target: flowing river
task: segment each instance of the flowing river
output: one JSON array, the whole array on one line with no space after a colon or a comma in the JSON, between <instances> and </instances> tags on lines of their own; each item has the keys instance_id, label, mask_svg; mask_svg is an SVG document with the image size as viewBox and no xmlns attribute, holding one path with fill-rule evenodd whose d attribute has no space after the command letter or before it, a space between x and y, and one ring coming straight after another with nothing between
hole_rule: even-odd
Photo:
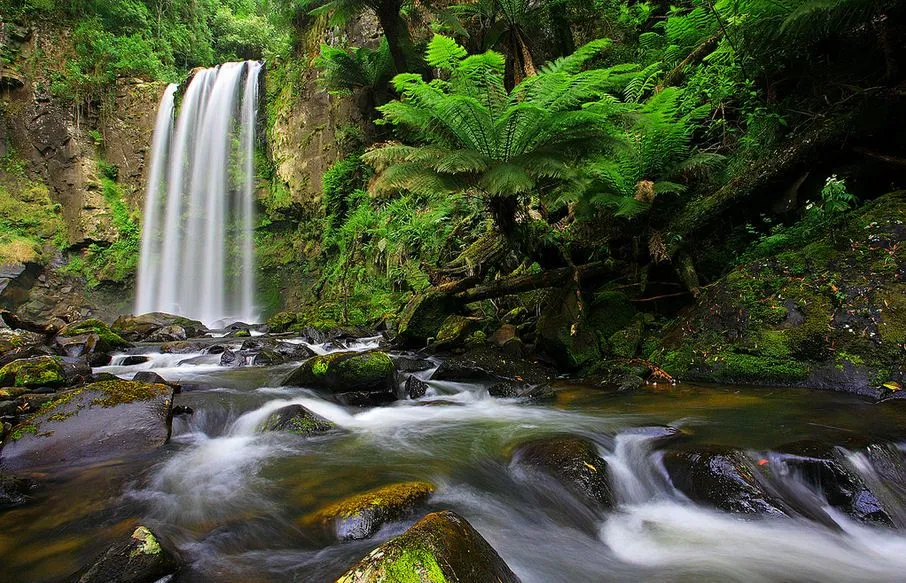
<instances>
[{"instance_id":1,"label":"flowing river","mask_svg":"<svg viewBox=\"0 0 906 583\"><path fill-rule=\"evenodd\" d=\"M882 499L895 524L906 514L902 483L891 483L885 476L906 474L898 442L906 433L906 412L899 401L875 404L855 396L800 390L689 386L653 387L621 394L559 382L556 401L538 405L488 396L487 385L432 381L425 397L370 409L346 408L323 399L308 389L278 386L296 364L263 367L221 368L218 355L158 353L156 346L145 345L150 361L132 366L114 365L95 370L129 378L139 370L150 370L185 386L174 402L195 412L174 417L171 442L156 453L94 464L40 469L43 486L31 503L0 513L0 581L62 581L142 521L179 550L187 564L177 582L330 582L380 543L404 531L417 517L383 527L372 539L341 543L321 540L298 526L297 519L343 497L395 481L426 480L438 487L422 512L450 508L469 520L525 583L618 581L894 581L906 578L906 536L896 528L857 521L829 506L821 489L802 480L795 472L776 471L772 488L803 511L790 517L754 517L731 514L691 501L672 486L663 467L659 426L669 425L682 431L685 444L713 444L742 448L761 464L777 463L770 452L783 444L806 440L845 445L855 438L883 445L891 453L884 468L854 448L845 455L851 467ZM617 500L616 508L604 511L590 508L556 482L527 475L511 461L514 447L528 439L566 433L592 440L606 462ZM336 423L340 430L313 437L255 431L270 412L295 402ZM358 351L377 346L377 338L353 344ZM241 339L222 339L220 343L240 345ZM429 380L432 370L412 373Z\"/></svg>"}]
</instances>

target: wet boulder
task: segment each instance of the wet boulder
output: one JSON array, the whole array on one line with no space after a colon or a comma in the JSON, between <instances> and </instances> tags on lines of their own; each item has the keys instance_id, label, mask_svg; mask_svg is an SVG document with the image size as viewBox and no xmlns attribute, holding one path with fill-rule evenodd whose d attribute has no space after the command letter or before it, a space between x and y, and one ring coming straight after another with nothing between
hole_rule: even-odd
<instances>
[{"instance_id":1,"label":"wet boulder","mask_svg":"<svg viewBox=\"0 0 906 583\"><path fill-rule=\"evenodd\" d=\"M287 386L302 386L329 391L334 394L353 392L378 393L383 392L393 392L395 368L393 361L386 353L378 351L362 352L340 352L314 357L304 362L281 383Z\"/></svg>"},{"instance_id":2,"label":"wet boulder","mask_svg":"<svg viewBox=\"0 0 906 583\"><path fill-rule=\"evenodd\" d=\"M379 546L338 579L338 583L375 583L406 582L418 583L473 582L518 583L518 578L494 549L464 518L450 510L428 514L403 534Z\"/></svg>"},{"instance_id":3,"label":"wet boulder","mask_svg":"<svg viewBox=\"0 0 906 583\"><path fill-rule=\"evenodd\" d=\"M600 457L594 444L587 439L573 436L561 436L535 440L522 444L515 449L511 464L522 471L537 472L552 477L595 507L608 508L614 505L614 494L608 478L606 461Z\"/></svg>"},{"instance_id":4,"label":"wet boulder","mask_svg":"<svg viewBox=\"0 0 906 583\"><path fill-rule=\"evenodd\" d=\"M680 491L694 501L712 506L727 512L775 516L787 515L780 502L767 492L757 477L757 470L751 460L742 451L714 446L704 446L696 448L670 450L665 452L663 462L672 483Z\"/></svg>"},{"instance_id":5,"label":"wet boulder","mask_svg":"<svg viewBox=\"0 0 906 583\"><path fill-rule=\"evenodd\" d=\"M41 334L20 329L16 330L0 327L0 354L5 354L18 349L31 348L43 345L46 340L45 336Z\"/></svg>"},{"instance_id":6,"label":"wet boulder","mask_svg":"<svg viewBox=\"0 0 906 583\"><path fill-rule=\"evenodd\" d=\"M16 360L0 368L0 386L35 388L44 386L53 387L59 387L65 385L67 381L62 359L58 357L48 356Z\"/></svg>"},{"instance_id":7,"label":"wet boulder","mask_svg":"<svg viewBox=\"0 0 906 583\"><path fill-rule=\"evenodd\" d=\"M256 366L280 364L286 362L303 361L316 356L316 353L304 344L290 343L268 338L249 338L243 342L239 351L245 358L246 362Z\"/></svg>"},{"instance_id":8,"label":"wet boulder","mask_svg":"<svg viewBox=\"0 0 906 583\"><path fill-rule=\"evenodd\" d=\"M124 338L131 341L179 341L203 335L209 330L200 322L179 316L158 312L133 316L122 316L113 323L112 330Z\"/></svg>"},{"instance_id":9,"label":"wet boulder","mask_svg":"<svg viewBox=\"0 0 906 583\"><path fill-rule=\"evenodd\" d=\"M306 436L325 432L336 428L335 424L317 415L301 405L296 404L283 407L270 414L261 424L258 429L262 432L275 431L290 433Z\"/></svg>"},{"instance_id":10,"label":"wet boulder","mask_svg":"<svg viewBox=\"0 0 906 583\"><path fill-rule=\"evenodd\" d=\"M386 523L399 520L410 514L416 506L427 500L434 490L434 485L424 482L408 482L379 487L338 501L302 518L298 524L304 528L318 528L327 532L338 540L353 540L370 538Z\"/></svg>"},{"instance_id":11,"label":"wet boulder","mask_svg":"<svg viewBox=\"0 0 906 583\"><path fill-rule=\"evenodd\" d=\"M417 399L423 397L426 393L429 387L429 385L424 381L414 376L410 376L406 381L405 386L405 391L410 399Z\"/></svg>"},{"instance_id":12,"label":"wet boulder","mask_svg":"<svg viewBox=\"0 0 906 583\"><path fill-rule=\"evenodd\" d=\"M49 398L37 411L14 427L9 441L2 450L2 464L11 470L57 464L66 464L85 459L105 459L127 454L151 451L164 444L169 439L172 400L174 389L168 385L116 380L98 382L52 395L34 395Z\"/></svg>"},{"instance_id":13,"label":"wet boulder","mask_svg":"<svg viewBox=\"0 0 906 583\"><path fill-rule=\"evenodd\" d=\"M531 402L552 400L556 400L556 394L550 384L546 384L534 386L519 383L507 382L500 382L489 387L488 391L491 396L497 398L516 398Z\"/></svg>"},{"instance_id":14,"label":"wet boulder","mask_svg":"<svg viewBox=\"0 0 906 583\"><path fill-rule=\"evenodd\" d=\"M436 365L429 360L402 356L395 359L397 369L401 372L420 372L434 368Z\"/></svg>"},{"instance_id":15,"label":"wet boulder","mask_svg":"<svg viewBox=\"0 0 906 583\"><path fill-rule=\"evenodd\" d=\"M461 381L493 381L506 380L515 381L520 383L541 384L548 382L556 376L556 372L552 369L539 363L508 355L494 345L485 345L468 350L462 355L450 358L441 363L432 376L432 380Z\"/></svg>"},{"instance_id":16,"label":"wet boulder","mask_svg":"<svg viewBox=\"0 0 906 583\"><path fill-rule=\"evenodd\" d=\"M156 536L146 526L138 526L128 540L113 545L77 578L78 583L153 583L178 571L179 564L176 558L162 546Z\"/></svg>"}]
</instances>

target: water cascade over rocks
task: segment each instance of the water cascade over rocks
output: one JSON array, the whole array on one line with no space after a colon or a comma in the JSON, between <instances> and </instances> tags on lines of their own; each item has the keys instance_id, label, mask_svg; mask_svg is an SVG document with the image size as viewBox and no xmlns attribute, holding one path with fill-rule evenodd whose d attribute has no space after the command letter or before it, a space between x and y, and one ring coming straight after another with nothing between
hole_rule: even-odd
<instances>
[{"instance_id":1,"label":"water cascade over rocks","mask_svg":"<svg viewBox=\"0 0 906 583\"><path fill-rule=\"evenodd\" d=\"M262 64L255 61L246 61L200 70L193 77L182 97L178 116L174 122L176 86L172 85L165 92L157 115L145 202L136 306L137 313L158 311L174 313L200 320L209 325L230 320L255 321L253 232L254 222L253 158L257 112L258 79Z\"/></svg>"}]
</instances>

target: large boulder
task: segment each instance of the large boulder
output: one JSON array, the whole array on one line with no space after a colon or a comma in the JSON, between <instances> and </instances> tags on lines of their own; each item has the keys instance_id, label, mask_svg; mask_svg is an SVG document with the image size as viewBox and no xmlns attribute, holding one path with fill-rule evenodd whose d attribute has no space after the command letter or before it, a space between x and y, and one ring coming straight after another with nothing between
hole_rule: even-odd
<instances>
[{"instance_id":1,"label":"large boulder","mask_svg":"<svg viewBox=\"0 0 906 583\"><path fill-rule=\"evenodd\" d=\"M112 325L112 330L127 340L136 341L178 341L200 336L207 332L207 329L201 322L170 314L159 312L155 312L135 316L125 315L118 318Z\"/></svg>"},{"instance_id":2,"label":"large boulder","mask_svg":"<svg viewBox=\"0 0 906 583\"><path fill-rule=\"evenodd\" d=\"M258 429L263 432L274 431L290 433L306 436L325 432L337 428L335 424L313 413L301 405L296 404L283 407L270 414L261 424Z\"/></svg>"},{"instance_id":3,"label":"large boulder","mask_svg":"<svg viewBox=\"0 0 906 583\"><path fill-rule=\"evenodd\" d=\"M283 381L282 385L293 386L302 386L324 390L334 394L354 392L377 393L393 392L395 386L394 382L395 366L393 361L386 353L378 351L362 352L338 352L311 358L303 363Z\"/></svg>"},{"instance_id":4,"label":"large boulder","mask_svg":"<svg viewBox=\"0 0 906 583\"><path fill-rule=\"evenodd\" d=\"M12 431L11 438L2 451L0 465L10 469L32 468L44 465L65 464L88 458L104 459L126 454L150 451L164 444L169 438L172 400L174 389L167 385L117 380L93 383L54 395L35 413L17 425Z\"/></svg>"},{"instance_id":5,"label":"large boulder","mask_svg":"<svg viewBox=\"0 0 906 583\"><path fill-rule=\"evenodd\" d=\"M535 384L543 384L548 382L556 376L555 371L539 363L520 358L512 357L493 345L488 345L468 350L463 354L444 360L433 374L431 380L457 381L457 382L481 380L488 381L505 380Z\"/></svg>"},{"instance_id":6,"label":"large boulder","mask_svg":"<svg viewBox=\"0 0 906 583\"><path fill-rule=\"evenodd\" d=\"M607 462L600 457L594 444L586 439L573 436L561 436L534 440L518 446L513 453L512 465L522 471L539 472L555 479L592 506L598 508L608 508L614 505L614 494L607 475Z\"/></svg>"},{"instance_id":7,"label":"large boulder","mask_svg":"<svg viewBox=\"0 0 906 583\"><path fill-rule=\"evenodd\" d=\"M95 319L89 319L69 324L58 331L57 336L57 342L62 344L63 339L78 337L90 337L93 339L92 346L93 351L104 352L129 346L129 343L120 336L111 330L109 326L101 320ZM68 356L80 356L83 354L71 354Z\"/></svg>"},{"instance_id":8,"label":"large boulder","mask_svg":"<svg viewBox=\"0 0 906 583\"><path fill-rule=\"evenodd\" d=\"M434 485L424 482L408 482L384 486L340 500L302 518L298 523L304 528L316 527L324 530L339 540L350 540L370 538L386 523L399 520L412 511L415 506L425 501L434 492Z\"/></svg>"},{"instance_id":9,"label":"large boulder","mask_svg":"<svg viewBox=\"0 0 906 583\"><path fill-rule=\"evenodd\" d=\"M65 385L67 381L62 359L58 357L46 356L17 360L0 368L0 386L24 387L28 388L49 387L59 387Z\"/></svg>"},{"instance_id":10,"label":"large boulder","mask_svg":"<svg viewBox=\"0 0 906 583\"><path fill-rule=\"evenodd\" d=\"M153 583L175 573L179 566L177 559L168 551L162 547L156 536L146 526L138 526L128 540L113 545L88 568L81 573L77 580L80 583Z\"/></svg>"},{"instance_id":11,"label":"large boulder","mask_svg":"<svg viewBox=\"0 0 906 583\"><path fill-rule=\"evenodd\" d=\"M783 516L787 514L779 501L766 491L756 474L757 470L746 454L738 450L713 446L703 446L694 448L669 450L664 453L663 462L673 486L694 501L712 506L728 512L772 516Z\"/></svg>"},{"instance_id":12,"label":"large boulder","mask_svg":"<svg viewBox=\"0 0 906 583\"><path fill-rule=\"evenodd\" d=\"M458 582L519 583L518 578L488 542L463 518L450 510L428 514L403 534L378 547L338 579L337 583L451 583Z\"/></svg>"},{"instance_id":13,"label":"large boulder","mask_svg":"<svg viewBox=\"0 0 906 583\"><path fill-rule=\"evenodd\" d=\"M431 348L438 351L445 350L460 346L465 343L466 339L475 327L477 322L473 319L458 315L451 315L444 320L437 332L431 345Z\"/></svg>"},{"instance_id":14,"label":"large boulder","mask_svg":"<svg viewBox=\"0 0 906 583\"><path fill-rule=\"evenodd\" d=\"M397 338L402 345L420 348L426 346L430 338L436 338L448 317L459 309L459 304L451 295L437 292L429 292L414 297L407 305L402 312L398 328Z\"/></svg>"}]
</instances>

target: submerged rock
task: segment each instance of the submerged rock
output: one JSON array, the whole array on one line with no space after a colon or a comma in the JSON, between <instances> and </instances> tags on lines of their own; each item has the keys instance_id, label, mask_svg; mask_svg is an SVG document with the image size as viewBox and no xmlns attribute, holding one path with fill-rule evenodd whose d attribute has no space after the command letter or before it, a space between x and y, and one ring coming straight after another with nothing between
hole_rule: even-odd
<instances>
[{"instance_id":1,"label":"submerged rock","mask_svg":"<svg viewBox=\"0 0 906 583\"><path fill-rule=\"evenodd\" d=\"M44 386L57 387L65 385L67 381L61 358L49 356L42 356L33 358L16 360L0 368L0 386L8 386L34 388Z\"/></svg>"},{"instance_id":2,"label":"submerged rock","mask_svg":"<svg viewBox=\"0 0 906 583\"><path fill-rule=\"evenodd\" d=\"M600 457L594 444L586 439L572 436L561 436L530 441L517 447L513 454L512 463L516 467L538 471L552 477L593 505L603 509L614 505L614 494L608 478L606 461Z\"/></svg>"},{"instance_id":3,"label":"submerged rock","mask_svg":"<svg viewBox=\"0 0 906 583\"><path fill-rule=\"evenodd\" d=\"M728 512L777 516L787 515L780 503L764 489L756 477L754 466L744 453L737 450L712 446L704 446L694 449L669 450L664 453L663 463L674 486L693 501L704 503Z\"/></svg>"},{"instance_id":4,"label":"submerged rock","mask_svg":"<svg viewBox=\"0 0 906 583\"><path fill-rule=\"evenodd\" d=\"M2 452L3 465L12 470L49 464L65 464L88 458L108 458L125 454L152 450L164 444L169 439L173 388L167 385L117 380L97 382L54 395L35 413L16 426Z\"/></svg>"},{"instance_id":5,"label":"submerged rock","mask_svg":"<svg viewBox=\"0 0 906 583\"><path fill-rule=\"evenodd\" d=\"M146 526L138 526L128 540L111 546L96 562L79 576L77 583L153 583L166 576L174 574L178 569L178 561L172 554L163 548L153 533Z\"/></svg>"},{"instance_id":6,"label":"submerged rock","mask_svg":"<svg viewBox=\"0 0 906 583\"><path fill-rule=\"evenodd\" d=\"M391 358L385 353L377 351L363 353L353 352L340 352L315 357L306 361L283 381L282 385L293 386L302 386L326 390L335 394L351 392L392 392L395 366Z\"/></svg>"},{"instance_id":7,"label":"submerged rock","mask_svg":"<svg viewBox=\"0 0 906 583\"><path fill-rule=\"evenodd\" d=\"M434 485L424 482L408 482L384 486L343 499L302 518L298 523L303 527L318 527L327 530L339 540L352 540L370 538L386 523L401 519L417 505L425 501L434 491Z\"/></svg>"},{"instance_id":8,"label":"submerged rock","mask_svg":"<svg viewBox=\"0 0 906 583\"><path fill-rule=\"evenodd\" d=\"M317 415L299 404L283 407L271 413L259 427L259 432L276 431L292 433L299 435L310 435L327 431L336 428L336 424Z\"/></svg>"},{"instance_id":9,"label":"submerged rock","mask_svg":"<svg viewBox=\"0 0 906 583\"><path fill-rule=\"evenodd\" d=\"M403 534L378 547L338 579L337 583L452 583L456 582L519 583L518 578L489 543L462 517L451 511L445 511L428 514Z\"/></svg>"},{"instance_id":10,"label":"submerged rock","mask_svg":"<svg viewBox=\"0 0 906 583\"><path fill-rule=\"evenodd\" d=\"M0 508L21 504L27 501L29 492L34 486L33 482L25 480L0 472Z\"/></svg>"}]
</instances>

